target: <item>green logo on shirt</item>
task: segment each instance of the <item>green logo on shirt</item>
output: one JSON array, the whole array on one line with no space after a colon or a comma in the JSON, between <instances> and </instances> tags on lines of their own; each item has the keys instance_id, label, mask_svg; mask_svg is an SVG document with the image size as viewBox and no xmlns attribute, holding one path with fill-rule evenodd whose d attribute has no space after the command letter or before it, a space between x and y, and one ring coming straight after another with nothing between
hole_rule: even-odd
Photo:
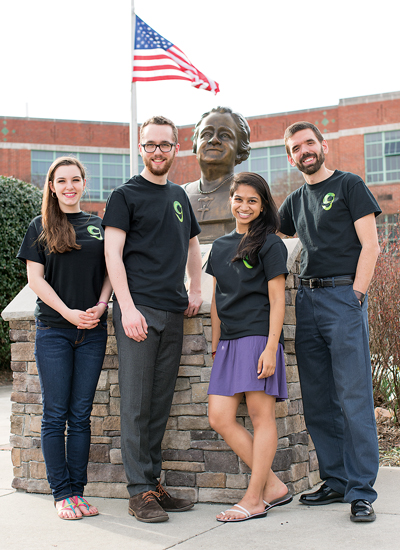
<instances>
[{"instance_id":1,"label":"green logo on shirt","mask_svg":"<svg viewBox=\"0 0 400 550\"><path fill-rule=\"evenodd\" d=\"M173 205L175 212L177 217L180 222L183 222L183 209L181 204L177 201L175 201Z\"/></svg>"},{"instance_id":2,"label":"green logo on shirt","mask_svg":"<svg viewBox=\"0 0 400 550\"><path fill-rule=\"evenodd\" d=\"M99 228L93 225L89 225L87 228L88 231L91 236L99 240L103 240L103 237Z\"/></svg>"},{"instance_id":3,"label":"green logo on shirt","mask_svg":"<svg viewBox=\"0 0 400 550\"><path fill-rule=\"evenodd\" d=\"M243 260L244 265L249 269L251 269L254 267L248 263L249 258L248 257L247 255Z\"/></svg>"},{"instance_id":4,"label":"green logo on shirt","mask_svg":"<svg viewBox=\"0 0 400 550\"><path fill-rule=\"evenodd\" d=\"M333 193L327 193L323 199L323 203L322 208L327 211L331 209L335 196L335 194Z\"/></svg>"}]
</instances>

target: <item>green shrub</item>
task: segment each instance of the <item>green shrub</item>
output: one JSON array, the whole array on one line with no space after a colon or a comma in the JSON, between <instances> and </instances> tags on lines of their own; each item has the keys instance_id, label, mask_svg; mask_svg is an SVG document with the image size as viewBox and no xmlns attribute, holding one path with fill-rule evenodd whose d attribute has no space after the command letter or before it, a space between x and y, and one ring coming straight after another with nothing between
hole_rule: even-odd
<instances>
[{"instance_id":1,"label":"green shrub","mask_svg":"<svg viewBox=\"0 0 400 550\"><path fill-rule=\"evenodd\" d=\"M26 269L23 263L15 258L30 221L40 213L42 194L38 188L30 184L14 178L0 176L0 313L26 284ZM10 343L8 334L9 330L8 324L1 319L0 324L0 369L9 368L10 360Z\"/></svg>"}]
</instances>

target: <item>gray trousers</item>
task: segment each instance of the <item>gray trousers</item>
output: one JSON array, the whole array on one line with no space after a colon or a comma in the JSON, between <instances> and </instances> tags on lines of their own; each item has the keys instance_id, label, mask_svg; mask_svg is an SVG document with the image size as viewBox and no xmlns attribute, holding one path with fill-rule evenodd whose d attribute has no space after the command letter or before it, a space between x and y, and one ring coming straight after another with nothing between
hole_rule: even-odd
<instances>
[{"instance_id":1,"label":"gray trousers","mask_svg":"<svg viewBox=\"0 0 400 550\"><path fill-rule=\"evenodd\" d=\"M128 482L127 488L130 496L146 491L155 489L161 472L161 444L170 412L182 349L183 329L183 313L174 313L156 309L146 306L136 306L146 319L148 326L147 340L139 343L126 336L121 321L121 313L118 303L113 301L113 317L118 349L119 367L119 382L121 397L121 448L123 462Z\"/></svg>"}]
</instances>

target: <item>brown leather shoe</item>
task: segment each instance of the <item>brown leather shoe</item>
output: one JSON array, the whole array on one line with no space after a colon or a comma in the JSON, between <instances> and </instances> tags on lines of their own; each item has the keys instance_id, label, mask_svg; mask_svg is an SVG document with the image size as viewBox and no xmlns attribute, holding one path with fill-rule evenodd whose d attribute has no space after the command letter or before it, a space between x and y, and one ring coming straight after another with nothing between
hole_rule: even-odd
<instances>
[{"instance_id":1,"label":"brown leather shoe","mask_svg":"<svg viewBox=\"0 0 400 550\"><path fill-rule=\"evenodd\" d=\"M136 519L143 522L152 523L163 522L169 519L168 515L160 505L157 499L158 495L155 491L146 491L138 494L130 498L128 511L130 515L134 515Z\"/></svg>"},{"instance_id":2,"label":"brown leather shoe","mask_svg":"<svg viewBox=\"0 0 400 550\"><path fill-rule=\"evenodd\" d=\"M156 489L159 495L157 499L162 508L167 512L181 512L186 511L190 509L194 506L194 503L187 499L174 498L164 489L160 482L159 482Z\"/></svg>"}]
</instances>

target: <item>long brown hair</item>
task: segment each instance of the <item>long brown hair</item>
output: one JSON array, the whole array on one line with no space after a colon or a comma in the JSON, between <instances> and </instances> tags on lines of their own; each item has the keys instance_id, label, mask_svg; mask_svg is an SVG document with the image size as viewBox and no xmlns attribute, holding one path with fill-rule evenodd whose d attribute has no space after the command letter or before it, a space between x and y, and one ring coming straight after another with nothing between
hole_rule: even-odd
<instances>
[{"instance_id":1,"label":"long brown hair","mask_svg":"<svg viewBox=\"0 0 400 550\"><path fill-rule=\"evenodd\" d=\"M236 255L232 260L232 262L245 259L253 266L257 264L257 257L258 253L264 244L268 234L278 232L280 225L280 220L277 208L271 194L269 186L263 177L256 173L242 172L234 176L230 189L230 197L233 197L239 185L247 185L253 187L261 199L262 210L259 215L251 224L247 232L240 241Z\"/></svg>"},{"instance_id":2,"label":"long brown hair","mask_svg":"<svg viewBox=\"0 0 400 550\"><path fill-rule=\"evenodd\" d=\"M50 186L50 182L54 182L55 171L61 166L75 165L79 168L83 181L86 177L85 169L78 159L71 157L59 157L53 162L48 171L43 192L42 211L42 222L43 230L39 237L39 241L48 248L50 253L62 253L81 248L76 242L76 234L72 224L68 221L67 216L60 208L57 197L53 196Z\"/></svg>"}]
</instances>

